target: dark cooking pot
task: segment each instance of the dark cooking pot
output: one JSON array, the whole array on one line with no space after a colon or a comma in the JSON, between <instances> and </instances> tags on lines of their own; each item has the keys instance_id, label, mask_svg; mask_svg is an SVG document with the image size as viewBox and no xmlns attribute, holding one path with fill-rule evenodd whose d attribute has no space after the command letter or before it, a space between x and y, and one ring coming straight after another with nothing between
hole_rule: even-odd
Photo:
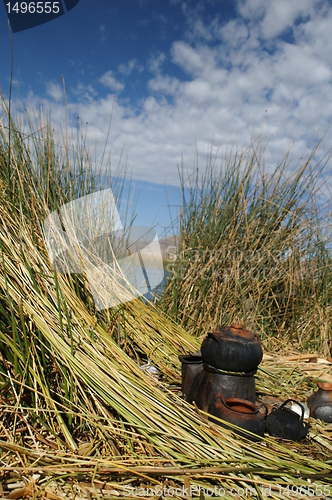
<instances>
[{"instance_id":1,"label":"dark cooking pot","mask_svg":"<svg viewBox=\"0 0 332 500\"><path fill-rule=\"evenodd\" d=\"M260 342L260 337L256 334L244 329L241 325L233 324L228 327L220 327L213 332L207 334L202 343L201 347L201 351L204 362L217 368L224 370L235 372L250 372L257 368L263 357L263 351Z\"/></svg>"},{"instance_id":2,"label":"dark cooking pot","mask_svg":"<svg viewBox=\"0 0 332 500\"><path fill-rule=\"evenodd\" d=\"M318 391L312 394L307 400L307 404L310 410L310 416L327 422L332 422L332 383L325 382L317 383L318 387Z\"/></svg>"},{"instance_id":3,"label":"dark cooking pot","mask_svg":"<svg viewBox=\"0 0 332 500\"><path fill-rule=\"evenodd\" d=\"M220 418L260 436L264 436L265 428L265 419L268 411L266 405L263 403L258 407L252 402L237 398L226 398L221 394L217 394L214 399L215 410L214 415ZM265 409L263 413L260 412L261 408ZM252 436L250 439L255 440ZM227 426L218 422L221 425Z\"/></svg>"},{"instance_id":4,"label":"dark cooking pot","mask_svg":"<svg viewBox=\"0 0 332 500\"><path fill-rule=\"evenodd\" d=\"M288 399L277 408L273 408L271 413L268 416L266 420L266 429L269 434L273 436L296 441L305 438L309 429L309 423L305 424L303 423L304 411L305 411L303 405L292 399ZM290 409L285 407L288 402L294 402L299 405L302 411L301 417L295 412Z\"/></svg>"},{"instance_id":5,"label":"dark cooking pot","mask_svg":"<svg viewBox=\"0 0 332 500\"><path fill-rule=\"evenodd\" d=\"M189 402L189 395L190 389L194 383L194 382L197 377L203 370L203 361L202 356L194 354L187 355L183 355L179 356L179 360L181 361L182 365L182 395L185 400Z\"/></svg>"},{"instance_id":6,"label":"dark cooking pot","mask_svg":"<svg viewBox=\"0 0 332 500\"><path fill-rule=\"evenodd\" d=\"M248 400L252 402L256 400L255 380L254 376L256 370L246 374L233 374L226 373L203 362L203 368L202 372L198 374L190 388L187 401L191 403L195 401L196 405L202 410L213 414L215 406L214 401L215 396L219 393L223 394L225 398L233 397Z\"/></svg>"}]
</instances>

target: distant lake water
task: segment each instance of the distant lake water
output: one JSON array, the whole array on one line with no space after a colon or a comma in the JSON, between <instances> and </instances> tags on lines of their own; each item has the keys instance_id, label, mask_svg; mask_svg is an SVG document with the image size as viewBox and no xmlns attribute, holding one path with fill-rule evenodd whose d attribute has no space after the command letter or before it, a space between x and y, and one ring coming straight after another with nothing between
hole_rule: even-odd
<instances>
[{"instance_id":1,"label":"distant lake water","mask_svg":"<svg viewBox=\"0 0 332 500\"><path fill-rule=\"evenodd\" d=\"M137 291L136 297L143 297L149 301L153 301L156 296L159 297L164 293L169 275L170 275L169 271L155 267L146 267L130 264L128 267L122 266L122 271L128 281ZM160 281L161 276L162 280Z\"/></svg>"},{"instance_id":2,"label":"distant lake water","mask_svg":"<svg viewBox=\"0 0 332 500\"><path fill-rule=\"evenodd\" d=\"M159 297L164 293L169 275L169 272L166 270L164 270L164 277L162 281L155 289L151 290L151 292L147 292L144 296L145 300L153 301L153 300L156 295ZM152 268L146 268L147 274L152 277L155 276L158 271Z\"/></svg>"}]
</instances>

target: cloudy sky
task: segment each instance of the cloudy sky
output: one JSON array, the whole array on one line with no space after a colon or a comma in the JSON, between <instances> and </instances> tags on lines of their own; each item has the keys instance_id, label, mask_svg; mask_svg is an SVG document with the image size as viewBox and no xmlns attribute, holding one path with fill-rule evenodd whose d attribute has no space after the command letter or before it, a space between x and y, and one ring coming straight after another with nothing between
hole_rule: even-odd
<instances>
[{"instance_id":1,"label":"cloudy sky","mask_svg":"<svg viewBox=\"0 0 332 500\"><path fill-rule=\"evenodd\" d=\"M186 0L97 0L81 0L75 8L60 18L39 27L13 34L14 78L13 101L17 100L18 91L25 105L36 106L40 102L51 106L52 118L56 127L65 120L62 74L65 81L69 122L75 123L78 115L98 144L98 155L102 154L115 95L113 116L107 151L112 151L112 163L117 165L123 146L133 178L140 191L139 205L140 223L150 224L153 213L162 224L167 220L165 191L174 193L169 198L175 205L179 199L173 189L179 184L178 169L182 155L187 169L193 169L196 140L200 168L204 168L207 152L211 141L223 151L233 142L240 146L249 144L254 130L255 138L261 132L265 118L263 140L269 141L266 163L272 167L283 157L290 141L296 139L294 155L299 157L327 129L332 117L332 6L330 0ZM10 75L10 45L5 7L0 8L0 38L1 49L0 85L8 98ZM326 150L332 146L332 129L323 140Z\"/></svg>"}]
</instances>

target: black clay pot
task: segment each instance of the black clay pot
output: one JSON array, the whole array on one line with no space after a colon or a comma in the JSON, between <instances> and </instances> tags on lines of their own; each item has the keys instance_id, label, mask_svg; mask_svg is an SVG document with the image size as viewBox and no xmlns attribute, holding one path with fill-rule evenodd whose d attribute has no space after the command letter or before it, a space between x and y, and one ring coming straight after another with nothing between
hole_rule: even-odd
<instances>
[{"instance_id":1,"label":"black clay pot","mask_svg":"<svg viewBox=\"0 0 332 500\"><path fill-rule=\"evenodd\" d=\"M215 408L214 415L224 420L249 431L259 436L264 436L266 426L265 419L268 411L266 405L263 403L258 407L252 402L237 398L226 398L221 394L217 394L214 399L214 404ZM227 425L217 422L221 425L227 427ZM255 440L254 436L249 439ZM239 432L237 432L241 435L247 436ZM264 411L261 413L261 408Z\"/></svg>"},{"instance_id":2,"label":"black clay pot","mask_svg":"<svg viewBox=\"0 0 332 500\"><path fill-rule=\"evenodd\" d=\"M213 414L215 408L214 401L215 396L220 392L226 398L234 397L247 400L252 402L256 401L255 379L254 375L256 370L247 374L233 374L225 373L203 362L203 370L195 379L190 388L187 401L192 403L194 400L199 409Z\"/></svg>"},{"instance_id":3,"label":"black clay pot","mask_svg":"<svg viewBox=\"0 0 332 500\"><path fill-rule=\"evenodd\" d=\"M304 406L292 399L288 399L277 408L273 408L266 420L266 429L269 434L273 436L285 439L297 441L305 438L309 429L309 423L305 424L303 423L304 411ZM285 407L288 402L295 402L301 407L302 413L301 417L295 412L290 409Z\"/></svg>"},{"instance_id":4,"label":"black clay pot","mask_svg":"<svg viewBox=\"0 0 332 500\"><path fill-rule=\"evenodd\" d=\"M202 343L201 347L201 351L204 362L219 369L235 372L250 372L256 369L263 357L263 351L260 343L260 339L258 335L246 330L240 325L233 324L228 327L219 327L216 331L207 334Z\"/></svg>"},{"instance_id":5,"label":"black clay pot","mask_svg":"<svg viewBox=\"0 0 332 500\"><path fill-rule=\"evenodd\" d=\"M183 355L179 356L179 360L181 361L182 365L182 395L185 400L189 402L189 394L191 388L194 384L195 380L199 374L203 373L203 360L200 355L192 354L187 355Z\"/></svg>"},{"instance_id":6,"label":"black clay pot","mask_svg":"<svg viewBox=\"0 0 332 500\"><path fill-rule=\"evenodd\" d=\"M317 384L319 389L308 398L307 403L310 410L310 416L330 423L332 422L332 383L322 382Z\"/></svg>"}]
</instances>

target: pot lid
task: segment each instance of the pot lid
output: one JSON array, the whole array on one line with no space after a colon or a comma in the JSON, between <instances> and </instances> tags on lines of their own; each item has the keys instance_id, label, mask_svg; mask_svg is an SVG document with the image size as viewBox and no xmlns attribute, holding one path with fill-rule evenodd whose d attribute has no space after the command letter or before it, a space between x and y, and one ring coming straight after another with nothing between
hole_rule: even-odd
<instances>
[{"instance_id":1,"label":"pot lid","mask_svg":"<svg viewBox=\"0 0 332 500\"><path fill-rule=\"evenodd\" d=\"M235 338L239 338L250 341L254 341L258 340L254 333L250 331L245 329L242 325L233 323L229 326L223 326L217 327L217 328L214 333L215 334L220 334L224 336Z\"/></svg>"}]
</instances>

